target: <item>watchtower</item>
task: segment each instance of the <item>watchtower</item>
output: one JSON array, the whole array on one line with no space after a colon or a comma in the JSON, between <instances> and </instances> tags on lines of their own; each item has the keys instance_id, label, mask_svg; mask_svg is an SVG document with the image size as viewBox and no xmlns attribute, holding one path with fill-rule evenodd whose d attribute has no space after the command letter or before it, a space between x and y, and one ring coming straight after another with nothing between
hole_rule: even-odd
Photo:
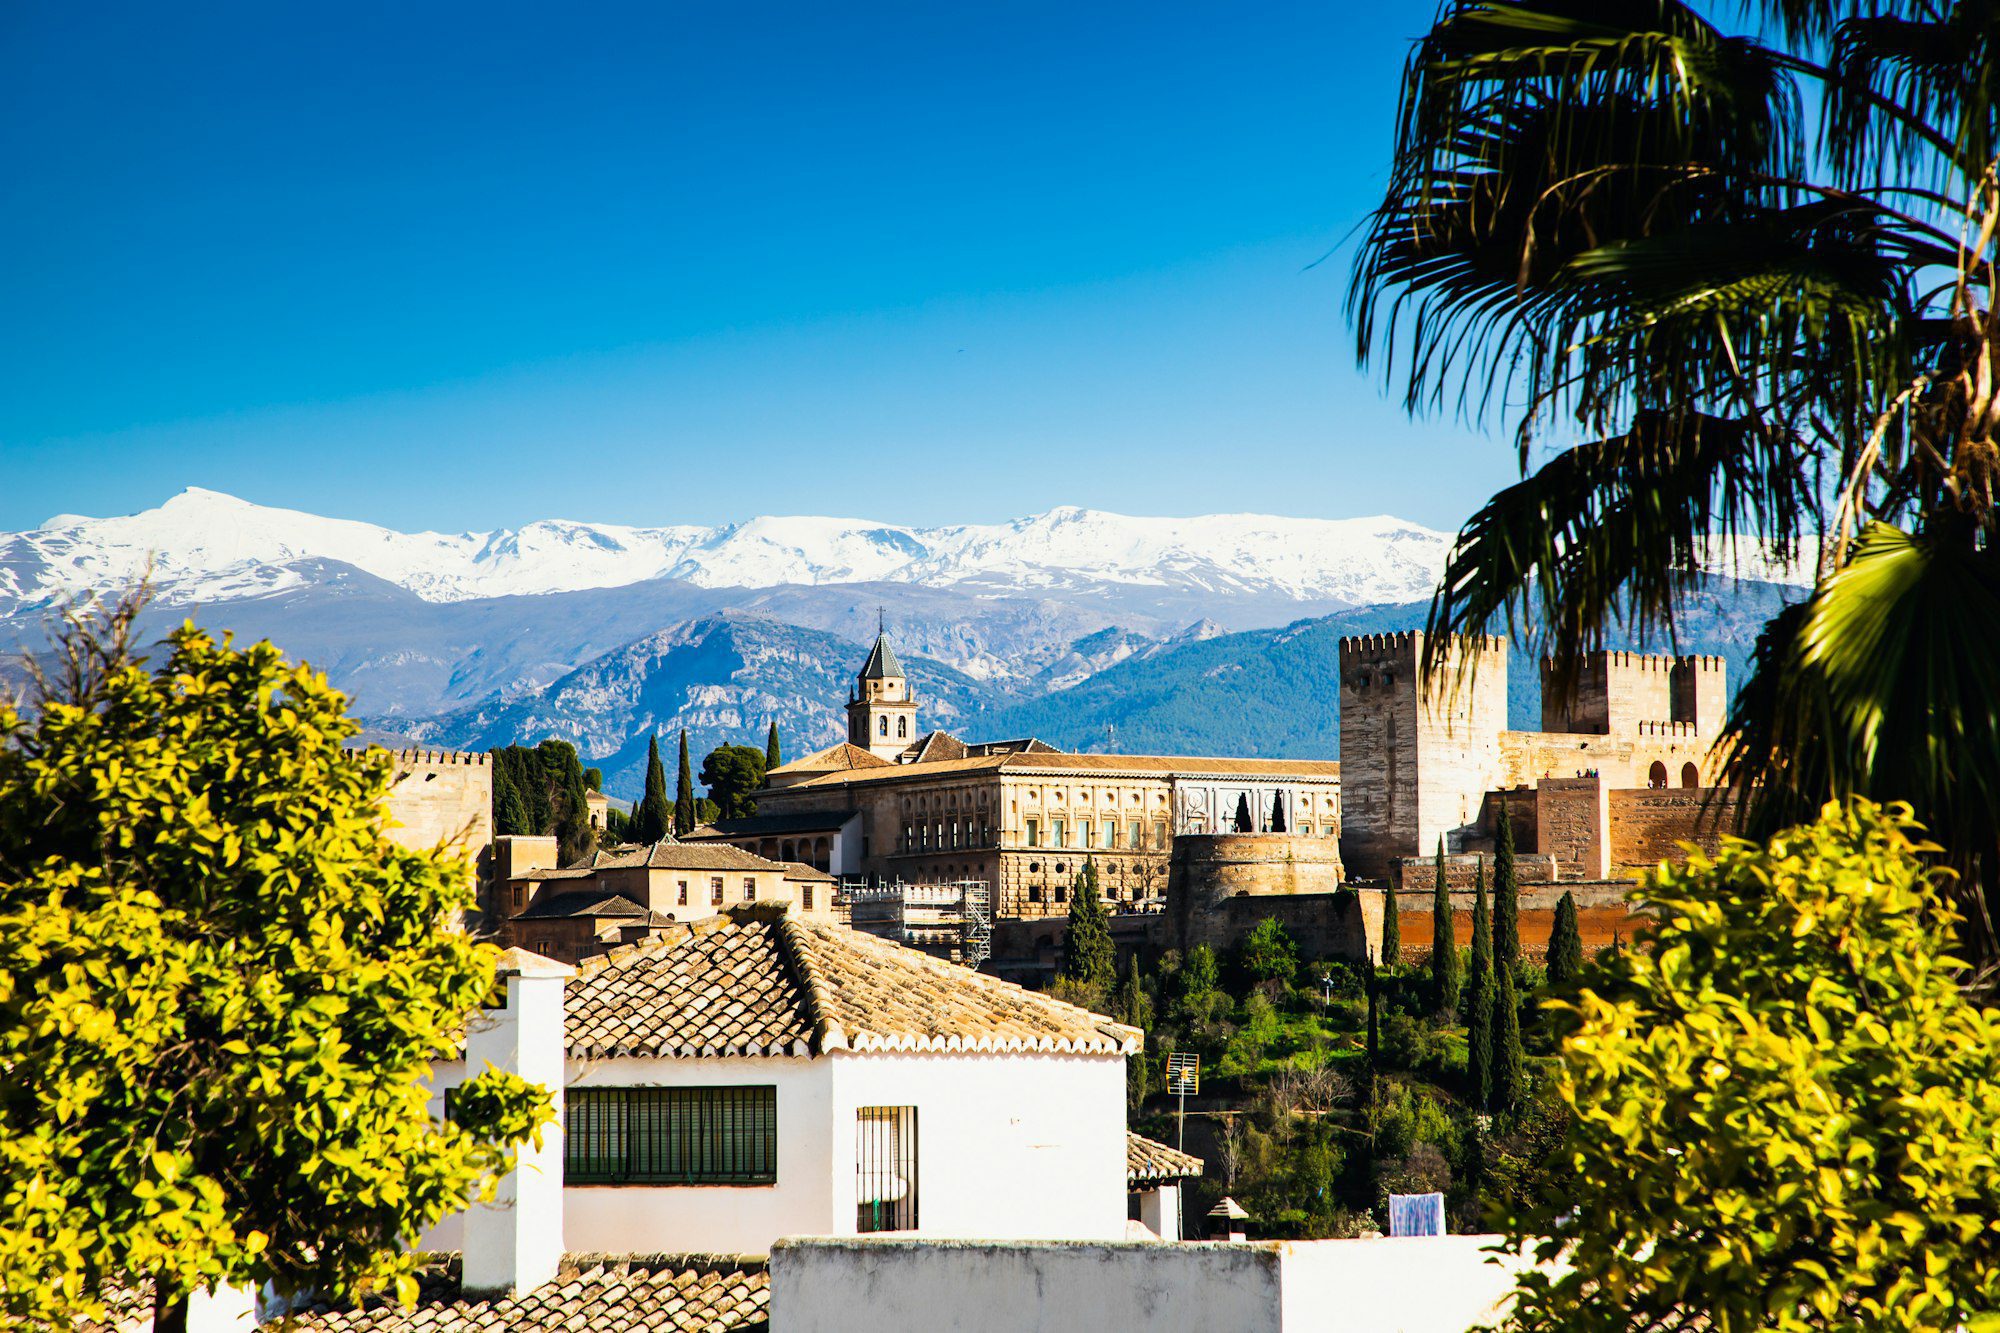
<instances>
[{"instance_id":1,"label":"watchtower","mask_svg":"<svg viewBox=\"0 0 2000 1333\"><path fill-rule=\"evenodd\" d=\"M916 703L910 694L907 678L884 632L880 631L847 704L849 743L865 749L890 762L896 762L917 736Z\"/></svg>"},{"instance_id":2,"label":"watchtower","mask_svg":"<svg viewBox=\"0 0 2000 1333\"><path fill-rule=\"evenodd\" d=\"M1601 650L1585 655L1579 667L1573 692L1566 698L1554 686L1552 661L1543 660L1543 732L1623 736L1637 735L1642 726L1673 722L1688 724L1698 736L1719 733L1727 707L1726 668L1721 657L1696 655L1672 656Z\"/></svg>"},{"instance_id":3,"label":"watchtower","mask_svg":"<svg viewBox=\"0 0 2000 1333\"><path fill-rule=\"evenodd\" d=\"M1505 638L1454 636L1434 683L1426 690L1419 676L1425 637L1418 632L1346 637L1340 641L1341 855L1349 874L1370 879L1385 876L1392 857L1429 854L1441 837L1476 820L1485 791L1504 784L1501 733L1506 727L1507 650Z\"/></svg>"}]
</instances>

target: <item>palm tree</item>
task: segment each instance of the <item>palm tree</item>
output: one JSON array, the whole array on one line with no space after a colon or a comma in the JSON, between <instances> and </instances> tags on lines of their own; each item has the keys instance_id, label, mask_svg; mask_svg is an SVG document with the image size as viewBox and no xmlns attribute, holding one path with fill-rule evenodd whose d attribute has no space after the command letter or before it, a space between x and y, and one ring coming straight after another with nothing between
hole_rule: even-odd
<instances>
[{"instance_id":1,"label":"palm tree","mask_svg":"<svg viewBox=\"0 0 2000 1333\"><path fill-rule=\"evenodd\" d=\"M1349 297L1361 361L1382 365L1412 412L1448 408L1511 426L1524 479L1495 495L1462 529L1430 611L1426 670L1439 671L1448 634L1506 626L1544 639L1561 689L1617 623L1671 641L1677 609L1729 553L1767 549L1818 560L1811 594L1766 624L1726 733L1729 781L1743 792L1752 830L1767 831L1851 792L1912 802L1960 872L1973 947L1996 957L1990 902L2000 888L2000 528L2000 367L1993 299L2000 288L2000 48L1993 3L1911 2L1893 17L1855 0L1763 0L1755 34L1731 35L1676 0L1455 0L1410 55L1389 186L1360 249Z\"/></svg>"}]
</instances>

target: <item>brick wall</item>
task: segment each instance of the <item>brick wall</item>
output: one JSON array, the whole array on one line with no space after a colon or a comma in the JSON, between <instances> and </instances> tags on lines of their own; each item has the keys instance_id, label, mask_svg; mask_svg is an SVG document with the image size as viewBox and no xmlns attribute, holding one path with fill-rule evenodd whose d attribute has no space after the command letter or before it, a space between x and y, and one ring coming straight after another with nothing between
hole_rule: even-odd
<instances>
[{"instance_id":1,"label":"brick wall","mask_svg":"<svg viewBox=\"0 0 2000 1333\"><path fill-rule=\"evenodd\" d=\"M1591 777L1576 779L1545 779L1536 789L1538 807L1536 852L1555 858L1558 874L1564 878L1599 880L1609 878L1607 789L1599 778Z\"/></svg>"},{"instance_id":2,"label":"brick wall","mask_svg":"<svg viewBox=\"0 0 2000 1333\"><path fill-rule=\"evenodd\" d=\"M1612 861L1620 868L1650 867L1663 860L1682 861L1686 853L1682 843L1692 843L1706 852L1713 852L1722 838L1734 829L1741 803L1729 789L1707 787L1668 789L1616 789L1607 793Z\"/></svg>"}]
</instances>

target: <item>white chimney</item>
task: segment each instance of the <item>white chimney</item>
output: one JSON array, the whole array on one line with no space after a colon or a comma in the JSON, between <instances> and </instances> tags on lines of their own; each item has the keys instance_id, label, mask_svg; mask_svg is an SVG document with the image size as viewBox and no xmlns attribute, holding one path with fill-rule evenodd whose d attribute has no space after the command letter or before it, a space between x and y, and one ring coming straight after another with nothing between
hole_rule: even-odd
<instances>
[{"instance_id":1,"label":"white chimney","mask_svg":"<svg viewBox=\"0 0 2000 1333\"><path fill-rule=\"evenodd\" d=\"M468 1294L517 1293L534 1289L555 1276L563 1253L563 1089L565 1069L564 984L575 969L517 947L500 954L496 991L504 997L504 1008L483 1010L467 1027L466 1077L475 1077L490 1064L550 1089L556 1119L542 1130L540 1148L526 1142L519 1148L515 1167L499 1183L493 1202L471 1206L464 1220L462 1286Z\"/></svg>"}]
</instances>

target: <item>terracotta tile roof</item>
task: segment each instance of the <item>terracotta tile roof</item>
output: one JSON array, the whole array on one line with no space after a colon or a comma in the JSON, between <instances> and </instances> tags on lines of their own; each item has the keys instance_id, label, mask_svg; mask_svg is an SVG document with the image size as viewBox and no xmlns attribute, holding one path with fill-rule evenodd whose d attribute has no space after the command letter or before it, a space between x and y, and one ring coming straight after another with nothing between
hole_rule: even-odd
<instances>
[{"instance_id":1,"label":"terracotta tile roof","mask_svg":"<svg viewBox=\"0 0 2000 1333\"><path fill-rule=\"evenodd\" d=\"M444 1333L448 1330L532 1330L538 1333L615 1333L641 1328L669 1333L768 1333L769 1274L762 1261L730 1257L571 1255L553 1280L520 1296L466 1297L460 1290L456 1258L423 1275L418 1301L408 1310L390 1302L374 1301L355 1309L302 1311L295 1316L294 1329L306 1333Z\"/></svg>"},{"instance_id":2,"label":"terracotta tile roof","mask_svg":"<svg viewBox=\"0 0 2000 1333\"><path fill-rule=\"evenodd\" d=\"M570 891L540 894L526 909L514 915L513 920L559 919L589 916L630 918L648 916L647 908L621 895L603 892Z\"/></svg>"},{"instance_id":3,"label":"terracotta tile roof","mask_svg":"<svg viewBox=\"0 0 2000 1333\"><path fill-rule=\"evenodd\" d=\"M928 734L903 751L904 762L922 763L965 758L968 754L968 748L964 742L949 732L938 730Z\"/></svg>"},{"instance_id":4,"label":"terracotta tile roof","mask_svg":"<svg viewBox=\"0 0 2000 1333\"><path fill-rule=\"evenodd\" d=\"M719 820L712 824L698 827L682 838L683 842L750 836L777 835L801 832L836 832L859 813L852 807L828 811L810 811Z\"/></svg>"},{"instance_id":5,"label":"terracotta tile roof","mask_svg":"<svg viewBox=\"0 0 2000 1333\"><path fill-rule=\"evenodd\" d=\"M804 881L837 883L836 877L829 872L799 862L781 862L785 869L784 877L787 881L796 882Z\"/></svg>"},{"instance_id":6,"label":"terracotta tile roof","mask_svg":"<svg viewBox=\"0 0 2000 1333\"><path fill-rule=\"evenodd\" d=\"M725 843L713 842L687 843L662 840L651 845L617 853L598 853L591 870L612 868L619 869L641 868L685 870L777 870L781 865Z\"/></svg>"},{"instance_id":7,"label":"terracotta tile roof","mask_svg":"<svg viewBox=\"0 0 2000 1333\"><path fill-rule=\"evenodd\" d=\"M519 1296L469 1297L461 1290L459 1257L440 1256L419 1271L419 1296L409 1309L378 1297L351 1308L306 1307L294 1313L290 1327L297 1333L447 1333L476 1330L482 1333L618 1333L641 1328L653 1333L768 1333L769 1277L765 1260L751 1257L686 1255L566 1255L553 1280ZM151 1333L151 1288L143 1285L110 1293L104 1319L77 1319L70 1333Z\"/></svg>"},{"instance_id":8,"label":"terracotta tile roof","mask_svg":"<svg viewBox=\"0 0 2000 1333\"><path fill-rule=\"evenodd\" d=\"M767 776L823 771L894 767L890 762L868 750L847 742L843 742L767 771Z\"/></svg>"},{"instance_id":9,"label":"terracotta tile roof","mask_svg":"<svg viewBox=\"0 0 2000 1333\"><path fill-rule=\"evenodd\" d=\"M1127 1187L1200 1176L1205 1166L1203 1159L1129 1131L1127 1135Z\"/></svg>"},{"instance_id":10,"label":"terracotta tile roof","mask_svg":"<svg viewBox=\"0 0 2000 1333\"><path fill-rule=\"evenodd\" d=\"M622 1056L818 1055L830 1050L937 1050L1131 1053L1139 1046L1139 1031L1055 999L849 928L804 920L769 905L733 908L584 963L568 987L568 1051L575 1058Z\"/></svg>"}]
</instances>

